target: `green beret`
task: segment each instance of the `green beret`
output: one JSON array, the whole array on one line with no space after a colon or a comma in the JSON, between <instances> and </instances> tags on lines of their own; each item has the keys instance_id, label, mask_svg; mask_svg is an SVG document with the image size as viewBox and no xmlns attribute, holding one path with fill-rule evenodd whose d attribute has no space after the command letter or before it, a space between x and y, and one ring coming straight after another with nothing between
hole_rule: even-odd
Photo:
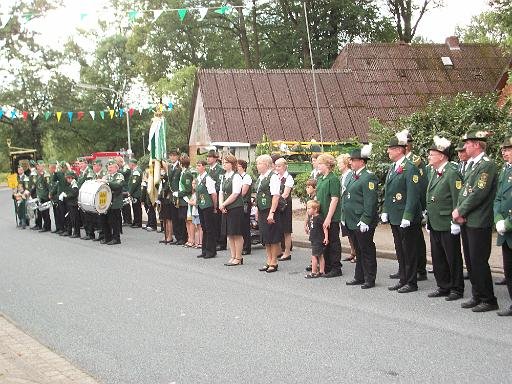
<instances>
[{"instance_id":1,"label":"green beret","mask_svg":"<svg viewBox=\"0 0 512 384\"><path fill-rule=\"evenodd\" d=\"M46 163L42 160L38 160L37 163L39 165L43 165Z\"/></svg>"},{"instance_id":2,"label":"green beret","mask_svg":"<svg viewBox=\"0 0 512 384\"><path fill-rule=\"evenodd\" d=\"M60 164L61 167L66 167L67 166L65 161L61 161Z\"/></svg>"},{"instance_id":3,"label":"green beret","mask_svg":"<svg viewBox=\"0 0 512 384\"><path fill-rule=\"evenodd\" d=\"M169 157L171 155L176 155L176 156L180 154L180 152L179 148L173 148L175 149L171 149L168 153Z\"/></svg>"},{"instance_id":4,"label":"green beret","mask_svg":"<svg viewBox=\"0 0 512 384\"><path fill-rule=\"evenodd\" d=\"M72 171L70 170L65 173L65 177L71 177L76 178L76 174Z\"/></svg>"},{"instance_id":5,"label":"green beret","mask_svg":"<svg viewBox=\"0 0 512 384\"><path fill-rule=\"evenodd\" d=\"M84 157L78 157L77 160L79 162L85 162L86 161Z\"/></svg>"},{"instance_id":6,"label":"green beret","mask_svg":"<svg viewBox=\"0 0 512 384\"><path fill-rule=\"evenodd\" d=\"M464 147L464 142L462 141L460 141L455 149L455 151L460 152L460 151L464 151L465 150Z\"/></svg>"},{"instance_id":7,"label":"green beret","mask_svg":"<svg viewBox=\"0 0 512 384\"><path fill-rule=\"evenodd\" d=\"M95 160L94 160L93 164L103 165L101 159L97 159Z\"/></svg>"},{"instance_id":8,"label":"green beret","mask_svg":"<svg viewBox=\"0 0 512 384\"><path fill-rule=\"evenodd\" d=\"M462 137L462 141L473 140L483 141L487 141L488 137L492 136L492 132L487 129L484 125L476 123L472 123L469 128L469 131Z\"/></svg>"},{"instance_id":9,"label":"green beret","mask_svg":"<svg viewBox=\"0 0 512 384\"><path fill-rule=\"evenodd\" d=\"M134 164L138 164L138 160L133 158L129 160L129 162Z\"/></svg>"},{"instance_id":10,"label":"green beret","mask_svg":"<svg viewBox=\"0 0 512 384\"><path fill-rule=\"evenodd\" d=\"M117 165L117 162L115 160L111 159L107 162L107 165Z\"/></svg>"},{"instance_id":11,"label":"green beret","mask_svg":"<svg viewBox=\"0 0 512 384\"><path fill-rule=\"evenodd\" d=\"M59 163L55 160L51 160L49 163L49 165L56 165Z\"/></svg>"}]
</instances>

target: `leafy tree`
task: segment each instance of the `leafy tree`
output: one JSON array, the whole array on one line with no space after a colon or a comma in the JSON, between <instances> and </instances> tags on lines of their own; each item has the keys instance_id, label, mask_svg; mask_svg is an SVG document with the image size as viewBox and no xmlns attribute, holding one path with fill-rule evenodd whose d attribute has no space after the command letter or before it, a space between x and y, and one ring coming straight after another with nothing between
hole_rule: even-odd
<instances>
[{"instance_id":1,"label":"leafy tree","mask_svg":"<svg viewBox=\"0 0 512 384\"><path fill-rule=\"evenodd\" d=\"M397 33L399 40L408 43L412 42L415 36L417 28L424 15L432 8L442 6L444 0L387 0L387 4L390 12L392 15L395 22L396 33Z\"/></svg>"}]
</instances>

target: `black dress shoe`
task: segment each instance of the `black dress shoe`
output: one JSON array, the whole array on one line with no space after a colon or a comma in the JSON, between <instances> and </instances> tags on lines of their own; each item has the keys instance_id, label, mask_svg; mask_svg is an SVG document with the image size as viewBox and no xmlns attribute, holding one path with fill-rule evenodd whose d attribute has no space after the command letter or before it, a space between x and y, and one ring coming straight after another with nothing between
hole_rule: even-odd
<instances>
[{"instance_id":1,"label":"black dress shoe","mask_svg":"<svg viewBox=\"0 0 512 384\"><path fill-rule=\"evenodd\" d=\"M512 307L510 307L508 308L497 312L498 317L499 316L512 316Z\"/></svg>"},{"instance_id":2,"label":"black dress shoe","mask_svg":"<svg viewBox=\"0 0 512 384\"><path fill-rule=\"evenodd\" d=\"M461 305L461 307L466 309L475 307L480 304L480 301L472 297L469 301L463 302Z\"/></svg>"},{"instance_id":3,"label":"black dress shoe","mask_svg":"<svg viewBox=\"0 0 512 384\"><path fill-rule=\"evenodd\" d=\"M83 240L92 240L93 238L91 236L87 235L81 238Z\"/></svg>"},{"instance_id":4,"label":"black dress shoe","mask_svg":"<svg viewBox=\"0 0 512 384\"><path fill-rule=\"evenodd\" d=\"M205 259L215 258L216 256L216 254L212 255L206 255L202 257Z\"/></svg>"},{"instance_id":5,"label":"black dress shoe","mask_svg":"<svg viewBox=\"0 0 512 384\"><path fill-rule=\"evenodd\" d=\"M226 250L226 246L217 245L216 247L216 251L222 251Z\"/></svg>"},{"instance_id":6,"label":"black dress shoe","mask_svg":"<svg viewBox=\"0 0 512 384\"><path fill-rule=\"evenodd\" d=\"M159 243L166 244L168 244L170 242L166 240L160 240Z\"/></svg>"},{"instance_id":7,"label":"black dress shoe","mask_svg":"<svg viewBox=\"0 0 512 384\"><path fill-rule=\"evenodd\" d=\"M398 283L392 286L388 287L388 290L393 291L395 291L403 287L404 286L400 283Z\"/></svg>"},{"instance_id":8,"label":"black dress shoe","mask_svg":"<svg viewBox=\"0 0 512 384\"><path fill-rule=\"evenodd\" d=\"M342 276L342 270L338 269L334 269L325 274L324 275L325 278L332 278Z\"/></svg>"},{"instance_id":9,"label":"black dress shoe","mask_svg":"<svg viewBox=\"0 0 512 384\"><path fill-rule=\"evenodd\" d=\"M97 238L93 238L93 241L100 242L105 239L103 238L105 237L99 237Z\"/></svg>"},{"instance_id":10,"label":"black dress shoe","mask_svg":"<svg viewBox=\"0 0 512 384\"><path fill-rule=\"evenodd\" d=\"M417 274L417 281L424 281L428 280L427 275L426 273L420 273L422 274Z\"/></svg>"},{"instance_id":11,"label":"black dress shoe","mask_svg":"<svg viewBox=\"0 0 512 384\"><path fill-rule=\"evenodd\" d=\"M104 239L103 238L100 242L100 244L107 244L108 242Z\"/></svg>"},{"instance_id":12,"label":"black dress shoe","mask_svg":"<svg viewBox=\"0 0 512 384\"><path fill-rule=\"evenodd\" d=\"M42 228L39 226L34 226L29 229L33 230L39 230Z\"/></svg>"},{"instance_id":13,"label":"black dress shoe","mask_svg":"<svg viewBox=\"0 0 512 384\"><path fill-rule=\"evenodd\" d=\"M76 234L74 234L69 237L71 238L80 238L80 235Z\"/></svg>"},{"instance_id":14,"label":"black dress shoe","mask_svg":"<svg viewBox=\"0 0 512 384\"><path fill-rule=\"evenodd\" d=\"M109 245L114 245L121 244L121 241L119 240L111 240L111 241L106 244Z\"/></svg>"},{"instance_id":15,"label":"black dress shoe","mask_svg":"<svg viewBox=\"0 0 512 384\"><path fill-rule=\"evenodd\" d=\"M375 283L373 282L367 282L362 285L361 284L361 289L369 289L375 287Z\"/></svg>"},{"instance_id":16,"label":"black dress shoe","mask_svg":"<svg viewBox=\"0 0 512 384\"><path fill-rule=\"evenodd\" d=\"M435 290L427 295L430 298L434 298L447 296L449 295L449 291L445 291L438 289Z\"/></svg>"},{"instance_id":17,"label":"black dress shoe","mask_svg":"<svg viewBox=\"0 0 512 384\"><path fill-rule=\"evenodd\" d=\"M399 279L400 277L399 273L397 272L398 273L390 274L389 277L391 279Z\"/></svg>"},{"instance_id":18,"label":"black dress shoe","mask_svg":"<svg viewBox=\"0 0 512 384\"><path fill-rule=\"evenodd\" d=\"M499 307L497 303L489 303L481 302L481 303L474 307L472 309L473 312L485 312L497 310L499 309Z\"/></svg>"},{"instance_id":19,"label":"black dress shoe","mask_svg":"<svg viewBox=\"0 0 512 384\"><path fill-rule=\"evenodd\" d=\"M418 290L418 287L412 286L408 284L405 285L397 290L398 293L407 293L414 292Z\"/></svg>"},{"instance_id":20,"label":"black dress shoe","mask_svg":"<svg viewBox=\"0 0 512 384\"><path fill-rule=\"evenodd\" d=\"M496 281L495 284L496 285L506 285L507 283L506 278L502 278L502 279Z\"/></svg>"},{"instance_id":21,"label":"black dress shoe","mask_svg":"<svg viewBox=\"0 0 512 384\"><path fill-rule=\"evenodd\" d=\"M53 234L60 232L60 230L53 230L55 231L51 231L51 233L55 233Z\"/></svg>"},{"instance_id":22,"label":"black dress shoe","mask_svg":"<svg viewBox=\"0 0 512 384\"><path fill-rule=\"evenodd\" d=\"M446 297L445 298L446 301L453 301L461 299L463 296L463 294L456 292L450 292L450 294Z\"/></svg>"},{"instance_id":23,"label":"black dress shoe","mask_svg":"<svg viewBox=\"0 0 512 384\"><path fill-rule=\"evenodd\" d=\"M250 255L251 253L251 251L249 250L243 250L242 253L242 255Z\"/></svg>"},{"instance_id":24,"label":"black dress shoe","mask_svg":"<svg viewBox=\"0 0 512 384\"><path fill-rule=\"evenodd\" d=\"M63 232L59 235L62 236L71 236L71 234L67 232Z\"/></svg>"},{"instance_id":25,"label":"black dress shoe","mask_svg":"<svg viewBox=\"0 0 512 384\"><path fill-rule=\"evenodd\" d=\"M204 254L200 254L195 257L199 258L203 258L206 256Z\"/></svg>"},{"instance_id":26,"label":"black dress shoe","mask_svg":"<svg viewBox=\"0 0 512 384\"><path fill-rule=\"evenodd\" d=\"M41 233L48 232L51 230L47 229L44 228L39 231Z\"/></svg>"},{"instance_id":27,"label":"black dress shoe","mask_svg":"<svg viewBox=\"0 0 512 384\"><path fill-rule=\"evenodd\" d=\"M347 280L346 285L350 286L357 285L363 285L364 283L364 281L354 279L349 281L348 282Z\"/></svg>"},{"instance_id":28,"label":"black dress shoe","mask_svg":"<svg viewBox=\"0 0 512 384\"><path fill-rule=\"evenodd\" d=\"M286 257L281 257L276 260L280 261L286 261L291 260L291 255L290 255Z\"/></svg>"}]
</instances>

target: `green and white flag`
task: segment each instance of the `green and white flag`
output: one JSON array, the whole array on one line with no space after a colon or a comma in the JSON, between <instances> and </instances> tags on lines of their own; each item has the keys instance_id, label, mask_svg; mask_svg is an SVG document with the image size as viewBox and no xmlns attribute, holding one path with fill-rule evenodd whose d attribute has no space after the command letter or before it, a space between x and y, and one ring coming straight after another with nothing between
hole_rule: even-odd
<instances>
[{"instance_id":1,"label":"green and white flag","mask_svg":"<svg viewBox=\"0 0 512 384\"><path fill-rule=\"evenodd\" d=\"M157 117L155 116L152 121L151 127L149 133L149 143L147 148L150 152L150 159L162 160L166 160L166 125L164 117Z\"/></svg>"}]
</instances>

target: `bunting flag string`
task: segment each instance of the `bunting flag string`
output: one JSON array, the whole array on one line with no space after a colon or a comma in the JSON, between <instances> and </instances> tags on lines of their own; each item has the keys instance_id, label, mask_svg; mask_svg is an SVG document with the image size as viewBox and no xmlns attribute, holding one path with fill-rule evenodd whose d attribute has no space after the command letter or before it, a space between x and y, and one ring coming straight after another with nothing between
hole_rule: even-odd
<instances>
[{"instance_id":1,"label":"bunting flag string","mask_svg":"<svg viewBox=\"0 0 512 384\"><path fill-rule=\"evenodd\" d=\"M0 119L4 116L9 116L11 120L19 118L23 119L23 121L28 121L29 117L33 121L40 117L47 121L52 117L55 117L59 123L64 112L60 111L53 112L51 111L44 111L44 112L24 110L25 111L19 111L13 107L0 105ZM142 116L144 112L153 113L155 108L158 105L149 105L146 107L138 107L138 109L131 107L124 107L117 110L111 109L99 111L101 119L104 120L107 111L111 120L115 118L124 118L127 113L130 118L132 118L136 110L139 112L139 116ZM83 111L67 111L66 113L70 124L75 116L78 121L82 121L86 113ZM175 105L171 102L168 102L168 104L163 106L165 111L172 111ZM94 122L97 112L93 110L88 110L89 115Z\"/></svg>"},{"instance_id":2,"label":"bunting flag string","mask_svg":"<svg viewBox=\"0 0 512 384\"><path fill-rule=\"evenodd\" d=\"M190 13L194 13L199 21L202 21L207 15L209 10L219 15L228 15L235 9L242 9L248 7L244 5L234 5L226 4L219 7L196 7L161 9L147 9L141 10L131 9L124 12L130 24L136 22L139 17L145 13L153 15L153 23L164 13L175 12L182 23L189 12ZM46 15L43 13L38 13L27 12L23 13L10 13L0 14L0 29L4 28L10 20L14 17L18 18L20 23L25 24L38 17ZM90 16L90 13L84 12L80 12L78 15L78 19L82 22ZM98 16L101 13L97 12Z\"/></svg>"}]
</instances>

